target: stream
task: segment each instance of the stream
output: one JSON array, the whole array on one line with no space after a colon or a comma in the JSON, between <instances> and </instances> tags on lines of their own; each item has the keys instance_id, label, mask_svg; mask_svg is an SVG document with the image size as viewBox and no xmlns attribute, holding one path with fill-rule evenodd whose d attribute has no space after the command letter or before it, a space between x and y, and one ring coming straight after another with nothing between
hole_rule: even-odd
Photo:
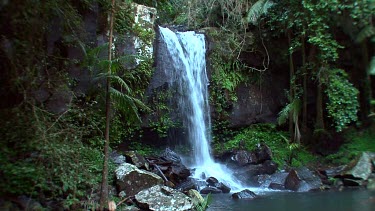
<instances>
[{"instance_id":1,"label":"stream","mask_svg":"<svg viewBox=\"0 0 375 211\"><path fill-rule=\"evenodd\" d=\"M206 210L211 211L218 211L222 210L231 211L245 211L249 210L254 211L326 211L371 211L375 210L375 191L361 190L346 190L339 192L328 191L320 192L309 192L305 193L291 192L270 192L258 193L259 197L252 200L236 200L232 199L230 194L212 194L212 201L209 208Z\"/></svg>"}]
</instances>

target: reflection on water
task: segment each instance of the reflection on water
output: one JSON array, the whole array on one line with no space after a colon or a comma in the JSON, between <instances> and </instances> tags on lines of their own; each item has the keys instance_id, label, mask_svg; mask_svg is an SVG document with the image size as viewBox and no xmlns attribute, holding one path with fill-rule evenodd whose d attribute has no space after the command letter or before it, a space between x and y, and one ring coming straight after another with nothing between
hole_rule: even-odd
<instances>
[{"instance_id":1,"label":"reflection on water","mask_svg":"<svg viewBox=\"0 0 375 211\"><path fill-rule=\"evenodd\" d=\"M233 200L230 195L226 194L212 195L213 200L208 210L211 211L221 210L230 211L287 211L359 211L375 211L375 191L359 190L346 190L348 191L336 192L318 192L304 193L280 192L258 193L259 198L252 200Z\"/></svg>"}]
</instances>

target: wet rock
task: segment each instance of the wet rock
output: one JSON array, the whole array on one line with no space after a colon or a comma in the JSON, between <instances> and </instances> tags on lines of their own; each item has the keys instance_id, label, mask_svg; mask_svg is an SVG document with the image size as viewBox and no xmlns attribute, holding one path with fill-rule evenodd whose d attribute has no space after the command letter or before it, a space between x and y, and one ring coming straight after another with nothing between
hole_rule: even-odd
<instances>
[{"instance_id":1,"label":"wet rock","mask_svg":"<svg viewBox=\"0 0 375 211\"><path fill-rule=\"evenodd\" d=\"M139 154L134 151L126 151L124 154L129 163L133 164L134 165L138 168L142 168L148 170L149 170L149 164L143 156Z\"/></svg>"},{"instance_id":2,"label":"wet rock","mask_svg":"<svg viewBox=\"0 0 375 211\"><path fill-rule=\"evenodd\" d=\"M253 192L247 189L243 190L239 192L235 193L232 194L232 198L235 199L252 199L256 198L256 194Z\"/></svg>"},{"instance_id":3,"label":"wet rock","mask_svg":"<svg viewBox=\"0 0 375 211\"><path fill-rule=\"evenodd\" d=\"M257 160L257 163L262 163L268 160L272 160L272 152L270 148L265 144L263 143L261 143L257 145L257 149L255 151L256 156Z\"/></svg>"},{"instance_id":4,"label":"wet rock","mask_svg":"<svg viewBox=\"0 0 375 211\"><path fill-rule=\"evenodd\" d=\"M233 165L241 166L249 164L254 164L258 163L258 160L255 153L254 152L250 152L245 150L237 150L239 151L235 151L231 157L231 161L230 161L232 164Z\"/></svg>"},{"instance_id":5,"label":"wet rock","mask_svg":"<svg viewBox=\"0 0 375 211\"><path fill-rule=\"evenodd\" d=\"M280 190L285 190L285 181L289 173L287 172L278 172L271 175L268 181L266 181L263 187L267 187L271 189Z\"/></svg>"},{"instance_id":6,"label":"wet rock","mask_svg":"<svg viewBox=\"0 0 375 211\"><path fill-rule=\"evenodd\" d=\"M211 193L213 194L222 193L222 190L218 189L220 188L212 187L207 187L203 188L200 192L202 194L207 194Z\"/></svg>"},{"instance_id":7,"label":"wet rock","mask_svg":"<svg viewBox=\"0 0 375 211\"><path fill-rule=\"evenodd\" d=\"M309 191L320 190L323 184L321 179L317 174L305 167L300 167L302 168L297 169L297 172L299 177L302 181L298 190L300 192L305 192Z\"/></svg>"},{"instance_id":8,"label":"wet rock","mask_svg":"<svg viewBox=\"0 0 375 211\"><path fill-rule=\"evenodd\" d=\"M216 183L220 183L219 182L216 178L212 177L208 177L210 178L207 178L206 182L207 182L209 186L215 186Z\"/></svg>"},{"instance_id":9,"label":"wet rock","mask_svg":"<svg viewBox=\"0 0 375 211\"><path fill-rule=\"evenodd\" d=\"M270 175L276 172L277 168L277 164L272 161L268 160L264 162L265 163L254 165L248 165L241 167L243 168L238 169L234 172L234 176L247 183L251 185L259 186L258 177L260 175L266 175L266 174Z\"/></svg>"},{"instance_id":10,"label":"wet rock","mask_svg":"<svg viewBox=\"0 0 375 211\"><path fill-rule=\"evenodd\" d=\"M127 196L132 196L136 194L140 191L158 184L162 184L163 183L163 179L159 176L153 173L143 170L139 169L135 166L131 164L127 163L123 163L117 168L115 172L116 176L116 184L118 192L124 191L125 192Z\"/></svg>"},{"instance_id":11,"label":"wet rock","mask_svg":"<svg viewBox=\"0 0 375 211\"><path fill-rule=\"evenodd\" d=\"M198 188L197 182L193 179L189 178L189 179L183 182L179 183L176 187L177 190L184 191L182 192L189 191L190 189L194 189L197 190Z\"/></svg>"},{"instance_id":12,"label":"wet rock","mask_svg":"<svg viewBox=\"0 0 375 211\"><path fill-rule=\"evenodd\" d=\"M219 189L224 193L229 193L231 190L231 188L223 183L221 182L217 182L219 183L215 183L214 186L215 187Z\"/></svg>"},{"instance_id":13,"label":"wet rock","mask_svg":"<svg viewBox=\"0 0 375 211\"><path fill-rule=\"evenodd\" d=\"M291 170L287 176L285 180L285 181L284 185L286 189L301 192L306 192L315 190L319 190L322 186L323 185L321 180L320 177L313 173L312 171L305 167L303 167L296 170Z\"/></svg>"},{"instance_id":14,"label":"wet rock","mask_svg":"<svg viewBox=\"0 0 375 211\"><path fill-rule=\"evenodd\" d=\"M296 171L295 170L291 170L285 180L285 181L284 185L286 189L290 190L297 191L301 182L301 180L298 176Z\"/></svg>"},{"instance_id":15,"label":"wet rock","mask_svg":"<svg viewBox=\"0 0 375 211\"><path fill-rule=\"evenodd\" d=\"M184 194L166 186L157 185L141 191L135 195L135 199L139 207L142 209L158 211L181 211L190 210L194 207L189 197Z\"/></svg>"}]
</instances>

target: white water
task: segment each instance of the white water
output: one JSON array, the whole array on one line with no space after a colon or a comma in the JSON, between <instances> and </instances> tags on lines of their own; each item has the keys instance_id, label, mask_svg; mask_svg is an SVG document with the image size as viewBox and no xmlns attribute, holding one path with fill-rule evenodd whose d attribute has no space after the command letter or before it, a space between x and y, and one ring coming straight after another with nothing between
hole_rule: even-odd
<instances>
[{"instance_id":1,"label":"white water","mask_svg":"<svg viewBox=\"0 0 375 211\"><path fill-rule=\"evenodd\" d=\"M167 62L173 62L175 72L171 73L166 70L166 75L170 76L170 83L178 82L178 92L183 94L179 99L179 106L183 111L184 124L188 130L188 137L194 152L193 163L192 168L196 169L194 177L199 179L204 175L208 177L212 176L231 187L232 191L236 191L244 189L239 181L232 177L232 172L223 165L215 162L210 154L210 147L209 143L211 139L210 132L211 127L210 114L208 99L208 80L206 70L206 63L205 56L206 52L205 43L205 38L203 34L198 34L192 31L175 33L167 28L160 27L161 40L165 43L171 57L172 61L164 61Z\"/></svg>"}]
</instances>

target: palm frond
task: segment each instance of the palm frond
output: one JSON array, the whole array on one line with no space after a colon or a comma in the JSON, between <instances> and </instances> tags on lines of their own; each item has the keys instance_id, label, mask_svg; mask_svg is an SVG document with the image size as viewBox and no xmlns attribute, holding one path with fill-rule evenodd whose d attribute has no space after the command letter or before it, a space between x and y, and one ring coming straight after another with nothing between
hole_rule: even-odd
<instances>
[{"instance_id":1,"label":"palm frond","mask_svg":"<svg viewBox=\"0 0 375 211\"><path fill-rule=\"evenodd\" d=\"M254 4L253 4L249 11L248 11L246 19L248 23L251 23L255 25L258 23L259 18L263 15L267 14L269 8L271 8L274 4L274 2L270 0L259 0Z\"/></svg>"},{"instance_id":2,"label":"palm frond","mask_svg":"<svg viewBox=\"0 0 375 211\"><path fill-rule=\"evenodd\" d=\"M375 27L371 25L367 25L369 26L364 27L358 34L356 38L356 42L359 43L366 39L367 38L374 37L375 35Z\"/></svg>"}]
</instances>

